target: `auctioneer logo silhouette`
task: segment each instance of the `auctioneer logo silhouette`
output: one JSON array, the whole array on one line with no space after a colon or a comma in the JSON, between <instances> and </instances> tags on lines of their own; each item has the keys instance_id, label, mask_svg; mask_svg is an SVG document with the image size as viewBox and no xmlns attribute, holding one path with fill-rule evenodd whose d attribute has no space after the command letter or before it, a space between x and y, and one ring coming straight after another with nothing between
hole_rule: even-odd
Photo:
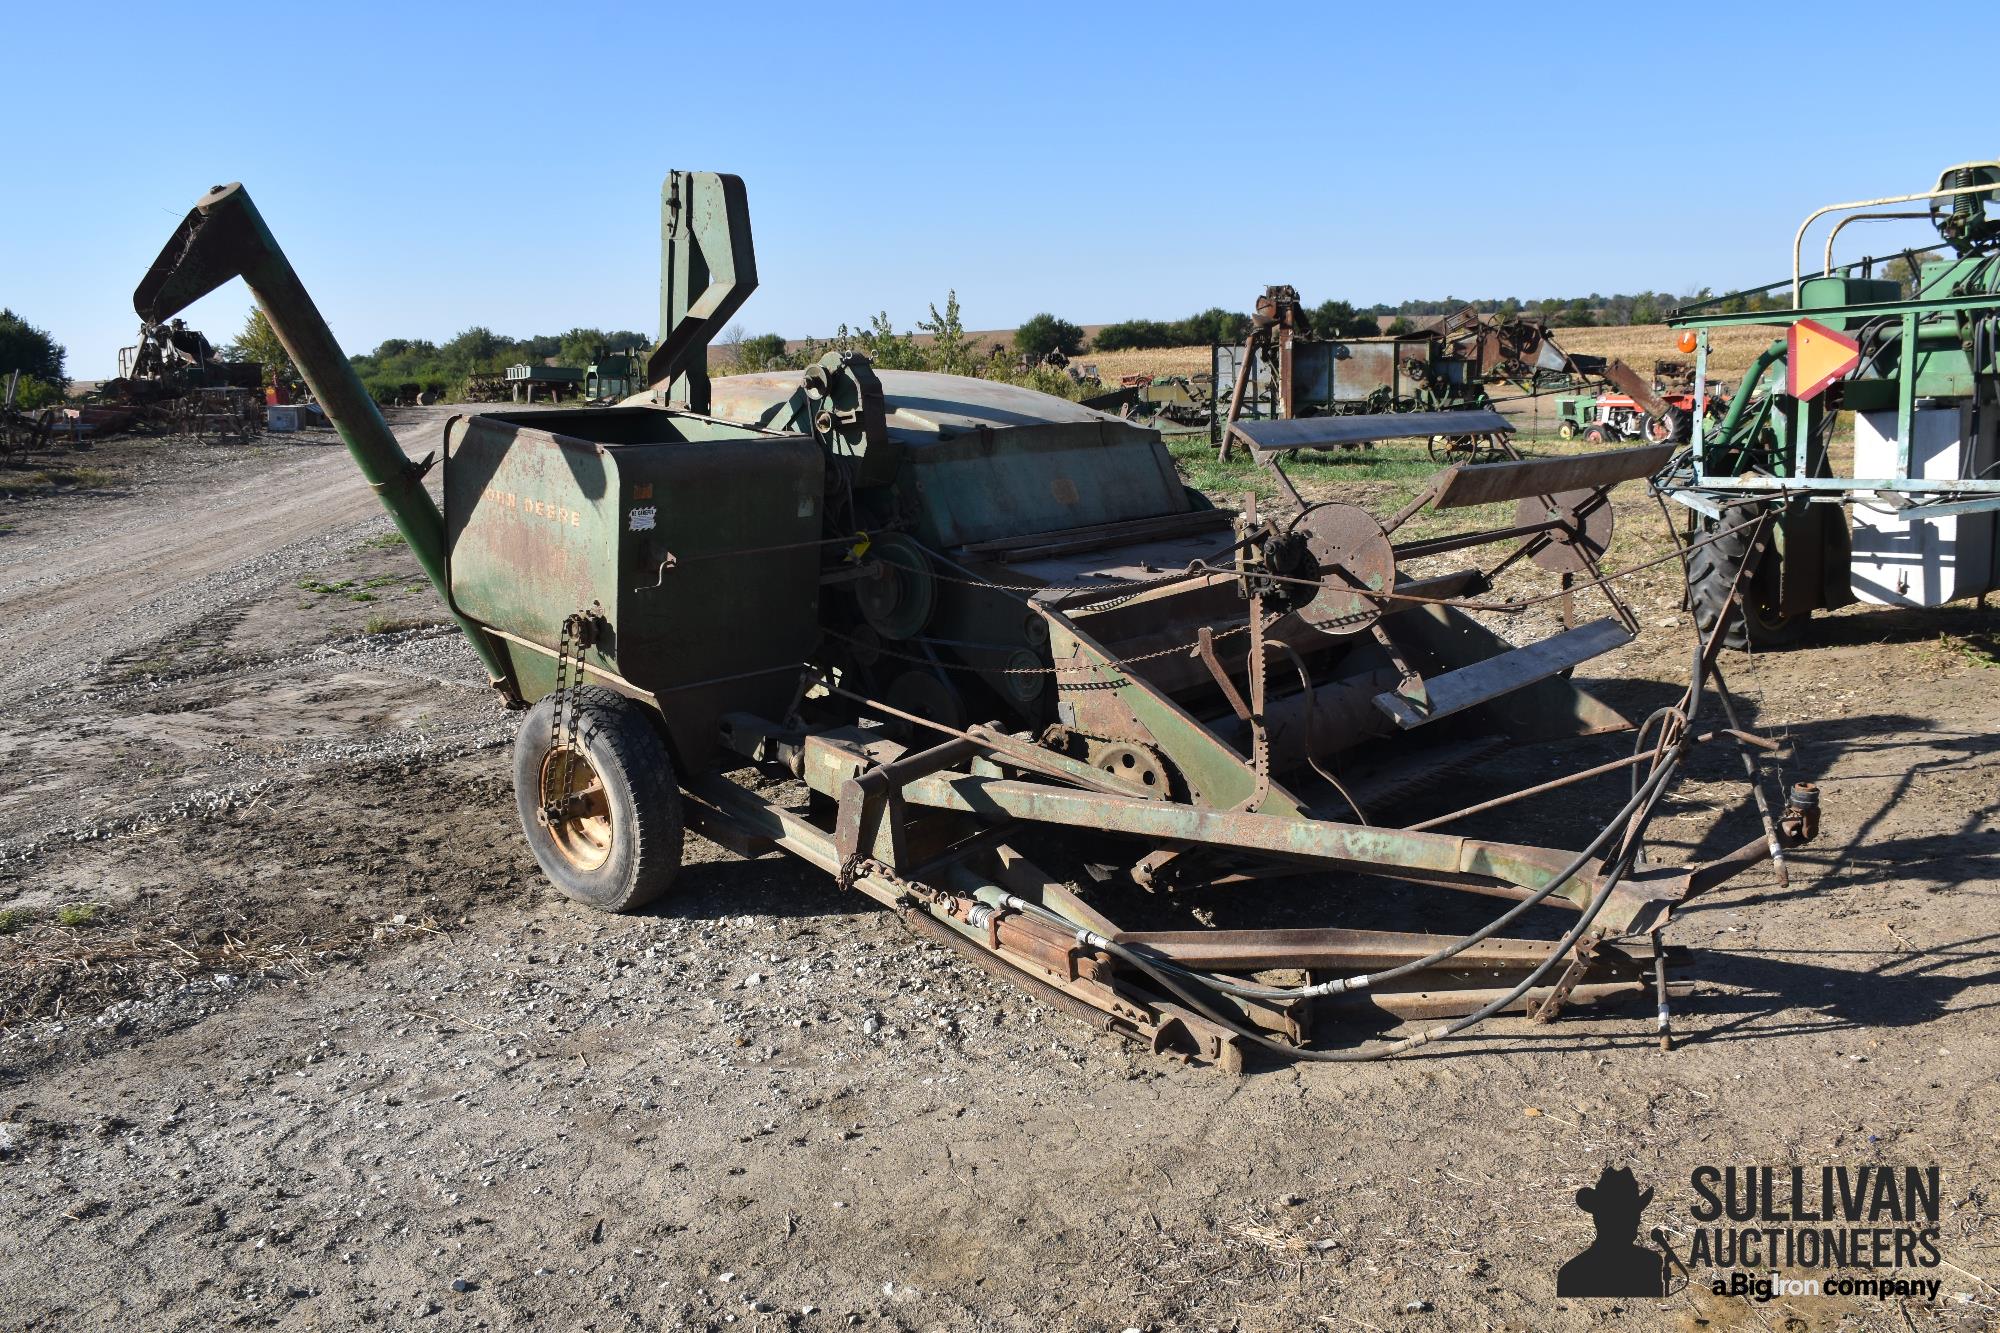
<instances>
[{"instance_id":1,"label":"auctioneer logo silhouette","mask_svg":"<svg viewBox=\"0 0 2000 1333\"><path fill-rule=\"evenodd\" d=\"M1641 1216L1655 1195L1650 1187L1641 1193L1629 1169L1605 1167L1595 1186L1577 1190L1576 1205L1592 1216L1597 1234L1591 1245L1560 1268L1557 1281L1558 1297L1659 1297L1666 1294L1668 1274L1666 1258L1659 1250L1637 1244Z\"/></svg>"}]
</instances>

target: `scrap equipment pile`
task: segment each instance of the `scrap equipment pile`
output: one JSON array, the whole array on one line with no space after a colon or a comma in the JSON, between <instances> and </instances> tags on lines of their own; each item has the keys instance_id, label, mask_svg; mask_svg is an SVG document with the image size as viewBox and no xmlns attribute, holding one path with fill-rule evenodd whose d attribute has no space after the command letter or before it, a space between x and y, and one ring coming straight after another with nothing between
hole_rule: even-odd
<instances>
[{"instance_id":1,"label":"scrap equipment pile","mask_svg":"<svg viewBox=\"0 0 2000 1333\"><path fill-rule=\"evenodd\" d=\"M1802 785L1774 809L1757 770L1771 743L1737 727L1715 666L1717 635L1691 647L1686 691L1637 725L1569 680L1571 669L1629 642L1639 626L1600 563L1613 534L1608 488L1658 470L1673 446L1445 467L1413 502L1384 519L1343 503L1225 509L1183 483L1153 429L1001 382L874 368L838 352L805 371L708 378L704 351L757 283L743 184L733 176L675 172L663 192L662 339L626 406L455 417L445 432L441 512L386 428L243 189L223 186L200 201L134 295L140 313L157 321L239 274L250 287L508 701L527 707L514 762L522 826L544 872L571 898L612 911L640 908L672 890L685 826L747 856L786 850L1062 1006L1158 1049L1236 1067L1252 1046L1310 1059L1362 1059L1407 1050L1505 1011L1552 1019L1566 1004L1679 991L1660 932L1689 899L1815 835L1816 794ZM1191 928L1255 905L1316 903L1330 872L1502 899L1505 910L1463 936L1327 926ZM1693 751L1713 743L1739 751L1765 830L1737 852L1696 865L1648 859L1644 831ZM1624 731L1638 738L1631 756L1414 819L1412 795L1523 743ZM1630 777L1629 799L1572 849L1455 833L1471 817L1606 776ZM1480 620L1586 594L1603 598L1607 615L1516 645ZM1447 1022L1385 1045L1355 1046L1339 1019L1354 1006ZM1511 522L1412 539L1412 519L1511 503ZM1557 585L1535 597L1496 594L1500 572L1534 567ZM1506 934L1538 906L1569 914L1558 940ZM1254 433L1305 421L1243 422Z\"/></svg>"},{"instance_id":2,"label":"scrap equipment pile","mask_svg":"<svg viewBox=\"0 0 2000 1333\"><path fill-rule=\"evenodd\" d=\"M1358 429L1343 447L1396 438L1428 438L1436 461L1483 461L1513 455L1498 429L1482 425L1507 398L1495 399L1489 391L1505 384L1523 398L1583 387L1625 394L1634 407L1632 436L1659 443L1689 438L1689 407L1619 360L1565 352L1541 322L1524 318L1490 321L1469 305L1447 316L1435 329L1371 338L1316 337L1294 287L1273 285L1258 299L1249 333L1241 347L1219 343L1212 351L1215 384L1231 386L1217 400L1210 430L1224 460L1239 442L1234 429L1239 420L1292 420L1336 416L1379 416L1378 430ZM1427 421L1388 420L1405 416L1433 418ZM1460 413L1488 414L1454 419Z\"/></svg>"}]
</instances>

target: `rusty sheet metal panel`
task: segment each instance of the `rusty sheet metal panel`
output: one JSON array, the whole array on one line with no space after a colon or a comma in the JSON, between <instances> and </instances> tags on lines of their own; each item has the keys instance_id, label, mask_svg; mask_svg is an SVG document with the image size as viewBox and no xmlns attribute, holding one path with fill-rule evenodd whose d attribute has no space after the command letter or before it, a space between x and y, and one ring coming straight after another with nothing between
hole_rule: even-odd
<instances>
[{"instance_id":1,"label":"rusty sheet metal panel","mask_svg":"<svg viewBox=\"0 0 2000 1333\"><path fill-rule=\"evenodd\" d=\"M1408 730L1502 697L1632 642L1632 636L1613 619L1607 618L1425 680L1427 703L1420 707L1391 690L1376 694L1374 703L1402 729Z\"/></svg>"},{"instance_id":2,"label":"rusty sheet metal panel","mask_svg":"<svg viewBox=\"0 0 2000 1333\"><path fill-rule=\"evenodd\" d=\"M587 656L589 666L658 699L685 765L697 768L713 746L718 713L739 710L781 716L795 686L798 667L817 641L820 510L824 464L818 446L805 437L756 433L644 408L577 412L472 416L448 430L444 482L449 588L455 609L508 635L527 699L547 691L553 680L552 657L565 617L599 602L610 629Z\"/></svg>"},{"instance_id":3,"label":"rusty sheet metal panel","mask_svg":"<svg viewBox=\"0 0 2000 1333\"><path fill-rule=\"evenodd\" d=\"M1233 429L1260 453L1311 448L1347 447L1376 441L1444 435L1460 435L1510 432L1515 428L1498 412L1489 408L1457 411L1390 413L1366 415L1316 417L1282 421L1240 421Z\"/></svg>"},{"instance_id":4,"label":"rusty sheet metal panel","mask_svg":"<svg viewBox=\"0 0 2000 1333\"><path fill-rule=\"evenodd\" d=\"M1669 443L1575 455L1458 465L1441 474L1436 484L1435 507L1445 509L1597 488L1655 474L1681 446Z\"/></svg>"},{"instance_id":5,"label":"rusty sheet metal panel","mask_svg":"<svg viewBox=\"0 0 2000 1333\"><path fill-rule=\"evenodd\" d=\"M1395 392L1404 379L1398 374L1399 358L1404 352L1401 343L1350 342L1303 344L1294 348L1294 369L1303 362L1320 361L1326 366L1331 385L1309 389L1302 380L1294 398L1301 412L1309 405L1330 402L1344 404L1363 402L1379 391ZM1309 348L1310 355L1300 355Z\"/></svg>"}]
</instances>

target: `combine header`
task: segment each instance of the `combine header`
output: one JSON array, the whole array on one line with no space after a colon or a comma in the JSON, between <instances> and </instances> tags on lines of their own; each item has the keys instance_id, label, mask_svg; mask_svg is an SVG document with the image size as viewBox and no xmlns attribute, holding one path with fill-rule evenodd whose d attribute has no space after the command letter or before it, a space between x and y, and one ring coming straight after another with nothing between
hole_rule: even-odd
<instances>
[{"instance_id":1,"label":"combine header","mask_svg":"<svg viewBox=\"0 0 2000 1333\"><path fill-rule=\"evenodd\" d=\"M673 891L686 827L748 857L783 849L1066 1008L1155 1048L1237 1068L1251 1045L1306 1059L1363 1059L1410 1049L1494 1015L1634 995L1675 994L1659 932L1696 895L1814 836L1817 802L1803 785L1741 850L1695 865L1660 864L1644 855L1645 828L1695 746L1721 740L1751 769L1771 742L1705 718L1717 695L1714 637L1692 648L1686 692L1642 721L1631 756L1410 819L1411 795L1523 743L1632 729L1632 722L1567 679L1572 668L1629 642L1637 623L1596 571L1612 531L1608 487L1658 470L1671 446L1444 468L1416 500L1384 520L1350 504L1224 509L1182 483L1156 431L1055 398L987 380L876 370L850 353L792 372L708 379L704 350L756 284L744 187L734 176L674 172L665 186L662 340L645 365L646 390L618 407L455 416L444 430L441 510L374 408L243 189L221 186L197 203L134 297L155 321L241 274L509 703L527 708L514 757L519 814L536 859L563 893L594 908L640 910ZM1479 929L1452 936L1327 926L1207 928L1322 900L1330 874L1494 898L1502 907ZM1616 815L1564 848L1469 835L1467 820L1610 774L1631 780ZM1609 614L1536 641L1511 643L1479 620L1596 588ZM1447 1022L1378 1046L1342 1043L1340 1014L1355 1006ZM1533 599L1490 597L1490 576L1519 564L1565 584ZM1410 538L1417 515L1452 517L1511 504L1511 521ZM1507 934L1537 906L1568 914L1557 940ZM1483 547L1489 567L1441 561Z\"/></svg>"}]
</instances>

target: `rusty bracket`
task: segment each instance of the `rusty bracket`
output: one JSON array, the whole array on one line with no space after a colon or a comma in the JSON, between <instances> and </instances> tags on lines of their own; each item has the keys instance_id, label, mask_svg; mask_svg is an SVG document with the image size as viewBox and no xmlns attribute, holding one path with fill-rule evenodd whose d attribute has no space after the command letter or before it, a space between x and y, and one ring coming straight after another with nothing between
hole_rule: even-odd
<instances>
[{"instance_id":1,"label":"rusty bracket","mask_svg":"<svg viewBox=\"0 0 2000 1333\"><path fill-rule=\"evenodd\" d=\"M1198 629L1197 644L1192 654L1203 662L1217 683L1227 701L1239 720L1248 722L1251 718L1251 711L1232 679L1222 665L1215 650L1213 630L1209 625L1203 625Z\"/></svg>"},{"instance_id":2,"label":"rusty bracket","mask_svg":"<svg viewBox=\"0 0 2000 1333\"><path fill-rule=\"evenodd\" d=\"M1410 664L1394 641L1378 621L1370 626L1370 633L1387 655L1399 678L1393 693L1408 702L1421 713L1429 713L1430 701L1424 679Z\"/></svg>"},{"instance_id":3,"label":"rusty bracket","mask_svg":"<svg viewBox=\"0 0 2000 1333\"><path fill-rule=\"evenodd\" d=\"M1588 974L1596 959L1598 947L1602 940L1600 935L1593 933L1579 939L1574 948L1570 962L1554 988L1548 996L1528 1008L1528 1017L1538 1023L1549 1023L1554 1021L1578 984Z\"/></svg>"}]
</instances>

